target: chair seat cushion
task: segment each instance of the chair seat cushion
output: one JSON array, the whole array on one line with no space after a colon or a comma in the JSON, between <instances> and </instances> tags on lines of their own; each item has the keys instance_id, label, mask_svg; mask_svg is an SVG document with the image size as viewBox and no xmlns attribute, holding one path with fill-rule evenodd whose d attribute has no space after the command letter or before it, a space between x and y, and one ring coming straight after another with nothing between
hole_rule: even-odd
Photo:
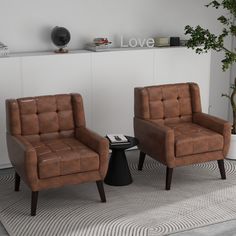
<instances>
[{"instance_id":1,"label":"chair seat cushion","mask_svg":"<svg viewBox=\"0 0 236 236\"><path fill-rule=\"evenodd\" d=\"M63 139L59 139L31 142L37 153L38 161L38 173L40 179L71 174L81 172L85 172L99 169L99 155L88 147L83 144L74 138L65 138Z\"/></svg>"},{"instance_id":2,"label":"chair seat cushion","mask_svg":"<svg viewBox=\"0 0 236 236\"><path fill-rule=\"evenodd\" d=\"M174 130L175 142L175 155L176 157L180 157L190 155L197 154L214 151L218 151L223 149L223 136L215 132L191 122L185 122L187 123L183 123L167 124L169 125L166 125Z\"/></svg>"}]
</instances>

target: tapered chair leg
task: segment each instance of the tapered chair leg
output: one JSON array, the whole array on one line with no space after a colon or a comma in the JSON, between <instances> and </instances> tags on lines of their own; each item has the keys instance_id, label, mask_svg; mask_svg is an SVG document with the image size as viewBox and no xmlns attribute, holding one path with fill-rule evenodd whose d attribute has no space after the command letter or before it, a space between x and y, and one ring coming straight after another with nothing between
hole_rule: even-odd
<instances>
[{"instance_id":1,"label":"tapered chair leg","mask_svg":"<svg viewBox=\"0 0 236 236\"><path fill-rule=\"evenodd\" d=\"M226 179L226 176L224 164L224 160L218 160L217 163L218 161L218 166L220 171L221 177L222 179Z\"/></svg>"},{"instance_id":2,"label":"tapered chair leg","mask_svg":"<svg viewBox=\"0 0 236 236\"><path fill-rule=\"evenodd\" d=\"M106 198L103 185L103 181L99 180L101 181L96 181L97 186L101 200L101 202L106 202Z\"/></svg>"},{"instance_id":3,"label":"tapered chair leg","mask_svg":"<svg viewBox=\"0 0 236 236\"><path fill-rule=\"evenodd\" d=\"M171 168L167 167L166 170L166 190L170 190L172 178L173 168Z\"/></svg>"},{"instance_id":4,"label":"tapered chair leg","mask_svg":"<svg viewBox=\"0 0 236 236\"><path fill-rule=\"evenodd\" d=\"M140 170L141 171L143 167L144 162L146 154L147 153L145 153L141 151L140 152L139 161L138 166L138 170Z\"/></svg>"},{"instance_id":5,"label":"tapered chair leg","mask_svg":"<svg viewBox=\"0 0 236 236\"><path fill-rule=\"evenodd\" d=\"M31 200L31 216L35 216L36 214L37 205L38 197L38 191L32 191Z\"/></svg>"},{"instance_id":6,"label":"tapered chair leg","mask_svg":"<svg viewBox=\"0 0 236 236\"><path fill-rule=\"evenodd\" d=\"M15 173L15 191L19 191L20 183L20 177L16 171Z\"/></svg>"}]
</instances>

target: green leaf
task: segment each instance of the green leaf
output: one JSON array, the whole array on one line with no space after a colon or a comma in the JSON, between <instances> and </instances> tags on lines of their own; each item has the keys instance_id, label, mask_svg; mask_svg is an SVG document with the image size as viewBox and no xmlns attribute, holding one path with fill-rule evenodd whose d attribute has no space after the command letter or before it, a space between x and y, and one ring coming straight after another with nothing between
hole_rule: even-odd
<instances>
[{"instance_id":1,"label":"green leaf","mask_svg":"<svg viewBox=\"0 0 236 236\"><path fill-rule=\"evenodd\" d=\"M217 1L213 1L211 2L205 6L207 7L212 6L216 8L217 10L221 4Z\"/></svg>"},{"instance_id":2,"label":"green leaf","mask_svg":"<svg viewBox=\"0 0 236 236\"><path fill-rule=\"evenodd\" d=\"M230 99L230 96L227 94L223 94L220 96L224 97L228 97L226 98Z\"/></svg>"},{"instance_id":3,"label":"green leaf","mask_svg":"<svg viewBox=\"0 0 236 236\"><path fill-rule=\"evenodd\" d=\"M234 36L236 36L236 26L235 25L231 25L230 28L230 33Z\"/></svg>"},{"instance_id":4,"label":"green leaf","mask_svg":"<svg viewBox=\"0 0 236 236\"><path fill-rule=\"evenodd\" d=\"M217 20L221 22L223 24L229 24L229 19L228 19L224 16L220 16Z\"/></svg>"}]
</instances>

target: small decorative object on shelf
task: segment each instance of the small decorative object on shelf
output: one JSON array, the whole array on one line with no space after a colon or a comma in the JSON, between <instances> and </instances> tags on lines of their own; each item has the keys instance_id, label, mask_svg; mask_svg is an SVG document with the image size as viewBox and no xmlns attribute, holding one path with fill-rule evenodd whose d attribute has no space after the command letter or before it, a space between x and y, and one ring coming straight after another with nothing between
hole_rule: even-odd
<instances>
[{"instance_id":1,"label":"small decorative object on shelf","mask_svg":"<svg viewBox=\"0 0 236 236\"><path fill-rule=\"evenodd\" d=\"M0 57L8 56L9 54L9 50L8 46L7 46L4 44L0 42Z\"/></svg>"},{"instance_id":2,"label":"small decorative object on shelf","mask_svg":"<svg viewBox=\"0 0 236 236\"><path fill-rule=\"evenodd\" d=\"M70 32L65 28L64 27L60 27L56 26L57 27L54 27L51 33L51 37L53 44L59 48L59 49L54 52L59 53L68 53L68 49L66 49L67 45L69 42L71 38Z\"/></svg>"},{"instance_id":3,"label":"small decorative object on shelf","mask_svg":"<svg viewBox=\"0 0 236 236\"><path fill-rule=\"evenodd\" d=\"M169 37L158 37L154 38L155 43L155 47L166 47L170 46L170 41Z\"/></svg>"},{"instance_id":4,"label":"small decorative object on shelf","mask_svg":"<svg viewBox=\"0 0 236 236\"><path fill-rule=\"evenodd\" d=\"M130 141L122 134L107 134L107 136L106 136L108 139L111 145L119 145L126 144L130 144Z\"/></svg>"},{"instance_id":5,"label":"small decorative object on shelf","mask_svg":"<svg viewBox=\"0 0 236 236\"><path fill-rule=\"evenodd\" d=\"M180 38L178 37L170 37L170 46L180 46Z\"/></svg>"},{"instance_id":6,"label":"small decorative object on shelf","mask_svg":"<svg viewBox=\"0 0 236 236\"><path fill-rule=\"evenodd\" d=\"M109 49L111 44L113 43L111 42L106 38L95 38L93 41L93 43L87 44L86 47L87 50L98 52L101 51L105 51Z\"/></svg>"},{"instance_id":7,"label":"small decorative object on shelf","mask_svg":"<svg viewBox=\"0 0 236 236\"><path fill-rule=\"evenodd\" d=\"M155 47L161 47L178 46L185 46L187 40L180 40L180 37L158 37L154 38L155 43Z\"/></svg>"}]
</instances>

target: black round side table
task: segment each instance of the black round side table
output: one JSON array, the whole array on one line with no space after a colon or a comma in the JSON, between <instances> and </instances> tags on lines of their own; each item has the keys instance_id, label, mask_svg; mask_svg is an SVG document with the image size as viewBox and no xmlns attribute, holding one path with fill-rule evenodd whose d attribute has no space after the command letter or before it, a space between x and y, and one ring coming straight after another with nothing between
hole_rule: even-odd
<instances>
[{"instance_id":1,"label":"black round side table","mask_svg":"<svg viewBox=\"0 0 236 236\"><path fill-rule=\"evenodd\" d=\"M112 151L109 163L108 169L104 182L109 185L116 186L121 186L128 185L132 183L132 178L127 161L125 153L125 150L132 147L136 146L138 144L138 140L136 138L128 136L124 136L128 139L129 143L127 144L118 144L114 145L110 143L110 148Z\"/></svg>"}]
</instances>

